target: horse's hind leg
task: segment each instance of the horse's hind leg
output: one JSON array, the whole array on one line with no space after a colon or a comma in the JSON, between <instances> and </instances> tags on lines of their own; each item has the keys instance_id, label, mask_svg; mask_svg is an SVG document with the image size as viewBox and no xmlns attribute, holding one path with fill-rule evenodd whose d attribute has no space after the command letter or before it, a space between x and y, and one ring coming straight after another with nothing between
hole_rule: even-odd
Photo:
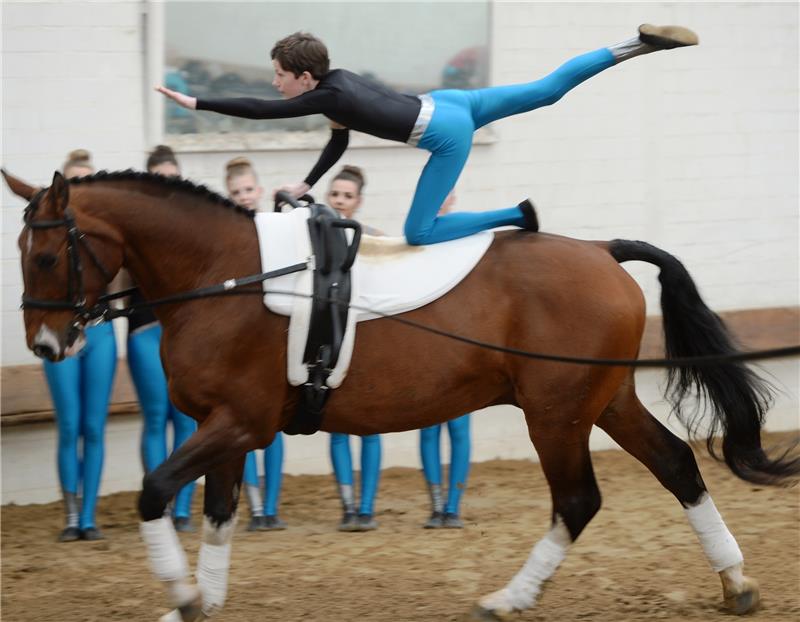
<instances>
[{"instance_id":1,"label":"horse's hind leg","mask_svg":"<svg viewBox=\"0 0 800 622\"><path fill-rule=\"evenodd\" d=\"M759 600L757 583L743 574L743 557L738 545L717 510L705 486L692 451L688 444L674 435L651 415L639 401L635 393L633 379L628 379L597 422L616 442L648 468L655 476L680 502L712 568L719 573L723 586L725 606L734 614L748 613L757 607Z\"/></svg>"},{"instance_id":2,"label":"horse's hind leg","mask_svg":"<svg viewBox=\"0 0 800 622\"><path fill-rule=\"evenodd\" d=\"M164 617L164 621L180 620L187 622L204 619L201 610L205 604L204 594L191 582L185 554L169 517L164 517L166 505L182 486L221 467L238 464L241 472L241 462L247 450L251 448L251 438L225 406L212 412L195 433L159 467L145 476L139 502L139 511L142 519L141 534L147 547L152 570L166 587L170 605L178 610L180 617L176 618L173 612ZM215 475L211 474L212 492L206 491L206 515L219 518L230 517L233 512L232 501L235 481L229 473L217 476L221 482L228 482L227 490L221 490L223 483L214 487ZM204 534L204 541L213 546L221 546L214 543L228 538L233 528L223 530L224 520ZM220 509L208 504L209 494L220 495L220 505L227 509ZM213 532L218 531L216 539Z\"/></svg>"},{"instance_id":3,"label":"horse's hind leg","mask_svg":"<svg viewBox=\"0 0 800 622\"><path fill-rule=\"evenodd\" d=\"M560 424L556 426L552 419L547 422L547 426L537 425L537 420L526 408L526 414L531 438L539 456L541 465L550 486L553 506L550 530L534 547L523 567L504 588L481 599L471 615L474 620L502 620L506 615L529 608L533 605L544 584L553 574L566 555L568 549L599 509L601 504L601 496L593 472L588 445L589 429L585 425ZM578 419L564 412L559 421L571 422Z\"/></svg>"}]
</instances>

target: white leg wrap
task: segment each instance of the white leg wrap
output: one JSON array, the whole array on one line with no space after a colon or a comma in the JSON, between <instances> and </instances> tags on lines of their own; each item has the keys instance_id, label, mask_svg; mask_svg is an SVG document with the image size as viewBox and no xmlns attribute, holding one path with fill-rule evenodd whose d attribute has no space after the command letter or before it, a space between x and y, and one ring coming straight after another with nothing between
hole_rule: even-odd
<instances>
[{"instance_id":1,"label":"white leg wrap","mask_svg":"<svg viewBox=\"0 0 800 622\"><path fill-rule=\"evenodd\" d=\"M200 547L196 577L203 597L203 613L207 616L211 616L223 607L226 596L230 563L231 543L236 523L236 515L233 515L229 521L217 527L212 524L208 517L204 517L203 534L203 539Z\"/></svg>"},{"instance_id":2,"label":"white leg wrap","mask_svg":"<svg viewBox=\"0 0 800 622\"><path fill-rule=\"evenodd\" d=\"M180 607L192 601L197 595L197 590L188 580L188 566L185 554L176 533L171 519L162 517L158 519L140 523L140 532L147 547L151 568L156 577L166 584L169 599L172 606Z\"/></svg>"},{"instance_id":3,"label":"white leg wrap","mask_svg":"<svg viewBox=\"0 0 800 622\"><path fill-rule=\"evenodd\" d=\"M540 593L543 583L550 578L563 560L572 541L570 534L560 517L556 516L556 522L548 533L536 544L523 567L514 577L506 587L481 599L480 605L486 609L497 612L505 612L520 611L532 606Z\"/></svg>"},{"instance_id":4,"label":"white leg wrap","mask_svg":"<svg viewBox=\"0 0 800 622\"><path fill-rule=\"evenodd\" d=\"M684 509L688 520L696 534L707 558L713 570L719 572L725 569L743 563L743 556L735 539L728 529L707 492L702 494L698 503L693 506Z\"/></svg>"}]
</instances>

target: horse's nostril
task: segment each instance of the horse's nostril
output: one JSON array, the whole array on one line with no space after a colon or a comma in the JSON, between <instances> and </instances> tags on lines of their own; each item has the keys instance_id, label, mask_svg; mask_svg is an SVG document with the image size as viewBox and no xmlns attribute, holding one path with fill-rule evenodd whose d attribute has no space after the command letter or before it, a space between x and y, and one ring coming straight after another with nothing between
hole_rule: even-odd
<instances>
[{"instance_id":1,"label":"horse's nostril","mask_svg":"<svg viewBox=\"0 0 800 622\"><path fill-rule=\"evenodd\" d=\"M54 360L55 356L53 349L48 346L44 345L36 345L33 349L33 353L40 358L45 358L49 360Z\"/></svg>"}]
</instances>

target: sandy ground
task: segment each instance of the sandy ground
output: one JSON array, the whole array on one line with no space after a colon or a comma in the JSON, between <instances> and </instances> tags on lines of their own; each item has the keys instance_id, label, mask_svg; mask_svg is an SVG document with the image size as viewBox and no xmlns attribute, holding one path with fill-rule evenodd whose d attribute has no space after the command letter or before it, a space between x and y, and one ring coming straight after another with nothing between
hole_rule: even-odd
<instances>
[{"instance_id":1,"label":"sandy ground","mask_svg":"<svg viewBox=\"0 0 800 622\"><path fill-rule=\"evenodd\" d=\"M335 531L340 508L329 476L287 476L281 513L290 525L285 532L247 533L241 523L234 544L228 604L219 622L266 620L459 621L479 597L500 587L520 568L535 541L546 532L550 513L549 492L538 465L527 461L495 461L474 465L463 509L465 530L428 531L420 528L427 515L427 501L419 471L394 467L383 472L378 502L380 530L369 533L342 534ZM635 460L620 451L596 452L594 462L604 506L583 534L534 609L519 616L519 621L624 620L733 620L720 610L721 590L717 575L710 570L677 502ZM7 622L154 620L166 611L163 588L151 577L138 534L134 493L121 493L101 499L98 522L108 538L103 542L58 544L53 540L62 525L60 504L2 507L2 619ZM800 620L800 489L764 488L741 483L697 449L706 483L744 553L747 573L760 581L763 607L749 619L761 621ZM196 556L199 534L181 535L191 560ZM788 437L772 434L770 441Z\"/></svg>"}]
</instances>

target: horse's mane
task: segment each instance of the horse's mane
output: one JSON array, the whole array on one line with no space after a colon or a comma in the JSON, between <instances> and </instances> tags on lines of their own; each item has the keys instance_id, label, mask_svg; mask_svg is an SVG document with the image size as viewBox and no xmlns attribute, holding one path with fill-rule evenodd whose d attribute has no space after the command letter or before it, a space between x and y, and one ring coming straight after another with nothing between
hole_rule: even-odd
<instances>
[{"instance_id":1,"label":"horse's mane","mask_svg":"<svg viewBox=\"0 0 800 622\"><path fill-rule=\"evenodd\" d=\"M197 184L187 179L179 177L169 177L158 174L130 169L121 171L100 171L91 175L69 179L69 183L76 185L107 181L140 181L151 182L162 187L166 190L182 191L197 197L205 199L213 203L236 211L250 218L254 218L254 212L239 205L227 198L211 190L204 185Z\"/></svg>"}]
</instances>

